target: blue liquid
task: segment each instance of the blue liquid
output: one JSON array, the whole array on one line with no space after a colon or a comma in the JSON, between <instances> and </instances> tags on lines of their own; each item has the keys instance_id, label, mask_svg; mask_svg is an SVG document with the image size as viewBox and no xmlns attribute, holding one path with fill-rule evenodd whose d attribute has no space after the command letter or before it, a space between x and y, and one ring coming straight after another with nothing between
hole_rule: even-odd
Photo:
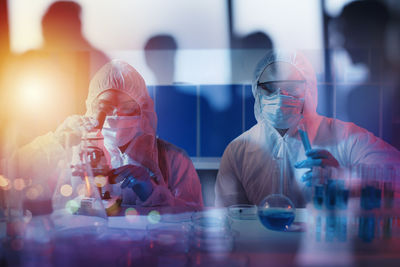
<instances>
[{"instance_id":1,"label":"blue liquid","mask_svg":"<svg viewBox=\"0 0 400 267\"><path fill-rule=\"evenodd\" d=\"M288 228L292 223L294 221L295 215L293 211L287 211L276 209L278 210L269 210L271 209L267 210L258 211L258 215L261 222L266 228L277 231L286 231Z\"/></svg>"}]
</instances>

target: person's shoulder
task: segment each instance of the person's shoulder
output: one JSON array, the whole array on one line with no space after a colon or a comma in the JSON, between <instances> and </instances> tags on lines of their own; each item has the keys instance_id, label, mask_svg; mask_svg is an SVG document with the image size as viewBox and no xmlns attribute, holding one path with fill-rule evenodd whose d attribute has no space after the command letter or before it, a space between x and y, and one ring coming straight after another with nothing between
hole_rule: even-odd
<instances>
[{"instance_id":1,"label":"person's shoulder","mask_svg":"<svg viewBox=\"0 0 400 267\"><path fill-rule=\"evenodd\" d=\"M236 151L236 153L240 151L241 150L245 150L246 147L250 144L252 139L254 139L254 136L258 136L260 131L261 131L260 124L255 125L238 136L229 143L226 149L227 150L232 150Z\"/></svg>"},{"instance_id":2,"label":"person's shoulder","mask_svg":"<svg viewBox=\"0 0 400 267\"><path fill-rule=\"evenodd\" d=\"M333 118L323 117L322 115L322 121L337 133L346 133L350 135L357 134L372 134L367 130L359 126L352 122L346 122L339 119Z\"/></svg>"},{"instance_id":3,"label":"person's shoulder","mask_svg":"<svg viewBox=\"0 0 400 267\"><path fill-rule=\"evenodd\" d=\"M170 155L182 155L188 158L188 156L185 150L167 141L157 137L158 149L159 149L163 150L159 152L166 152Z\"/></svg>"},{"instance_id":4,"label":"person's shoulder","mask_svg":"<svg viewBox=\"0 0 400 267\"><path fill-rule=\"evenodd\" d=\"M257 134L260 130L261 125L260 124L256 124L249 129L245 131L237 137L231 141L234 142L243 142L248 140L252 138L251 137L255 135L256 132Z\"/></svg>"}]
</instances>

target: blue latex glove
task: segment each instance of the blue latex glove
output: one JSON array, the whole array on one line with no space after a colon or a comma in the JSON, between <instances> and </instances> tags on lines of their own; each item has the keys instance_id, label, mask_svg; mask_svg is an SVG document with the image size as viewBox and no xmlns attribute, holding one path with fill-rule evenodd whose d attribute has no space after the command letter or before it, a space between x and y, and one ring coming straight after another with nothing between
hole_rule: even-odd
<instances>
[{"instance_id":1,"label":"blue latex glove","mask_svg":"<svg viewBox=\"0 0 400 267\"><path fill-rule=\"evenodd\" d=\"M110 183L118 183L122 181L121 188L125 188L127 187L132 189L140 199L142 201L146 201L152 193L153 189L153 185L151 182L149 173L146 168L140 166L132 165L126 165L121 167L111 170L108 175Z\"/></svg>"},{"instance_id":2,"label":"blue latex glove","mask_svg":"<svg viewBox=\"0 0 400 267\"><path fill-rule=\"evenodd\" d=\"M339 163L338 162L335 158L328 150L322 149L311 149L306 151L306 153L307 159L296 163L294 168L308 168L312 169L312 167L339 167ZM311 186L312 172L312 170L311 170L307 172L302 176L302 181L306 183L306 185Z\"/></svg>"}]
</instances>

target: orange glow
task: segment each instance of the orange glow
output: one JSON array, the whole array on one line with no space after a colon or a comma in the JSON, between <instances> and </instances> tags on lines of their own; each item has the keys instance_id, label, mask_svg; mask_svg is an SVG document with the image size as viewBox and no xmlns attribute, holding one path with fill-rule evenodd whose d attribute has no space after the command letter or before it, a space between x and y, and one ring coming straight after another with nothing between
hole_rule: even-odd
<instances>
[{"instance_id":1,"label":"orange glow","mask_svg":"<svg viewBox=\"0 0 400 267\"><path fill-rule=\"evenodd\" d=\"M48 104L46 103L51 100L47 98L50 94L51 90L50 84L46 84L46 79L38 79L40 78L30 79L29 78L22 81L24 82L19 85L19 95L16 97L23 102L24 106L30 110L36 110Z\"/></svg>"},{"instance_id":2,"label":"orange glow","mask_svg":"<svg viewBox=\"0 0 400 267\"><path fill-rule=\"evenodd\" d=\"M86 194L87 192L86 197L90 197L91 195L91 189L88 176L85 176L86 188L87 189Z\"/></svg>"},{"instance_id":3,"label":"orange glow","mask_svg":"<svg viewBox=\"0 0 400 267\"><path fill-rule=\"evenodd\" d=\"M2 93L2 98L6 100L3 107L8 123L16 128L15 142L19 145L25 144L30 141L35 137L56 128L68 115L76 111L71 107L75 107L74 88L68 78L71 80L70 74L60 70L59 65L51 62L52 57L46 57L40 53L36 55L16 57L7 64L6 72L4 76L3 86L8 89ZM31 123L35 120L35 124ZM20 131L21 127L24 131Z\"/></svg>"},{"instance_id":4,"label":"orange glow","mask_svg":"<svg viewBox=\"0 0 400 267\"><path fill-rule=\"evenodd\" d=\"M20 191L24 189L25 187L25 181L23 179L19 178L17 178L14 182L13 184L15 189L18 191Z\"/></svg>"},{"instance_id":5,"label":"orange glow","mask_svg":"<svg viewBox=\"0 0 400 267\"><path fill-rule=\"evenodd\" d=\"M61 186L60 191L61 195L64 195L62 196L67 197L71 195L73 190L72 191L72 187L68 184L63 184L65 185Z\"/></svg>"}]
</instances>

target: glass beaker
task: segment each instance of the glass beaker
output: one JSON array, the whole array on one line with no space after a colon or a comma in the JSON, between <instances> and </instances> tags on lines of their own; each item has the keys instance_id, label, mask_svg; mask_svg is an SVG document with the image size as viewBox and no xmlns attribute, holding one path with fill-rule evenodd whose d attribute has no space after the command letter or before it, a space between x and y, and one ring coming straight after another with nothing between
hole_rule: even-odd
<instances>
[{"instance_id":1,"label":"glass beaker","mask_svg":"<svg viewBox=\"0 0 400 267\"><path fill-rule=\"evenodd\" d=\"M294 205L291 200L283 195L279 194L268 195L265 199L264 198L258 206L258 216L262 224L267 228L272 230L281 231L286 231L293 222L295 218L295 209Z\"/></svg>"}]
</instances>

